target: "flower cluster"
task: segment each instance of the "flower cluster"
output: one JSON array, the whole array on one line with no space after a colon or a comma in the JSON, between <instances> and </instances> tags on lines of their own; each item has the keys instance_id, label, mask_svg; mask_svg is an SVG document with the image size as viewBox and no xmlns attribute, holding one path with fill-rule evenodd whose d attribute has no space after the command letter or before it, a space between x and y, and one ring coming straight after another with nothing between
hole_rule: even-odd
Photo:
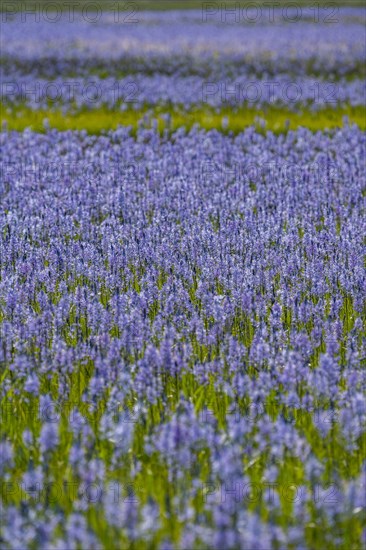
<instances>
[{"instance_id":1,"label":"flower cluster","mask_svg":"<svg viewBox=\"0 0 366 550\"><path fill-rule=\"evenodd\" d=\"M303 127L292 131L291 116L317 117L317 108L331 118L364 103L364 12L359 9L339 9L337 26L322 18L314 25L315 5L296 26L283 18L222 24L219 2L210 7L201 11L139 13L137 24L117 25L113 12L92 23L77 13L72 21L41 19L28 14L2 12L1 103L7 116L43 119L43 111L70 120L81 111L84 123L92 107L103 128L103 114L121 121L120 109L137 124L93 133L53 130L45 116L44 133L8 131L5 123L0 138L0 397L1 548L55 550L150 548L164 550L285 550L359 549L366 544L366 424L364 339L366 316L365 233L365 133L345 119L341 128L313 132ZM220 120L222 131L179 127L180 122L198 113L197 120ZM283 133L266 131L265 113L276 116L286 110ZM244 130L240 116L256 106L255 125ZM237 118L236 133L230 131L229 118Z\"/></svg>"},{"instance_id":2,"label":"flower cluster","mask_svg":"<svg viewBox=\"0 0 366 550\"><path fill-rule=\"evenodd\" d=\"M203 106L213 107L217 109L224 107L239 108L246 105L260 109L270 105L285 106L291 109L297 109L307 106L314 110L324 107L336 107L344 104L354 106L363 105L365 101L365 81L360 79L348 80L344 78L336 82L319 80L312 77L298 77L292 80L287 73L271 78L246 75L236 79L218 80L208 79L195 75L189 76L163 75L159 73L148 75L139 73L117 80L113 78L71 78L59 77L52 80L38 79L31 75L23 75L14 73L11 78L4 77L1 88L1 101L8 107L24 105L32 109L53 110L61 109L66 113L87 108L107 108L113 110L140 109L146 106L161 106L167 108L175 107L186 109Z\"/></svg>"},{"instance_id":3,"label":"flower cluster","mask_svg":"<svg viewBox=\"0 0 366 550\"><path fill-rule=\"evenodd\" d=\"M221 26L216 20L205 21L195 12L186 12L182 21L182 14L167 12L141 14L139 24L121 27L114 24L113 16L103 18L103 24L90 25L81 16L68 24L63 20L53 23L29 20L23 25L19 23L19 15L3 22L3 39L1 78L1 99L3 103L24 104L33 108L70 108L99 107L118 108L122 105L130 104L137 109L146 104L180 105L187 108L203 103L217 108L226 105L238 106L246 103L260 107L274 102L289 106L304 104L333 106L345 102L351 105L362 105L365 99L364 32L364 13L358 9L342 12L342 25L313 24L303 21L295 26L282 21L271 25L261 22L250 25Z\"/></svg>"},{"instance_id":4,"label":"flower cluster","mask_svg":"<svg viewBox=\"0 0 366 550\"><path fill-rule=\"evenodd\" d=\"M334 547L359 548L364 540L366 388L362 333L365 320L364 221L364 134L356 127L313 134L304 128L283 135L261 134L250 128L236 136L197 129L159 134L155 128L140 128L135 135L126 127L94 137L83 132L1 133L2 175L0 222L1 423L0 464L4 516L2 538L4 548L120 548L133 544L161 548L317 548ZM288 162L299 170L281 169ZM232 168L243 166L239 176ZM262 170L244 170L255 165Z\"/></svg>"}]
</instances>

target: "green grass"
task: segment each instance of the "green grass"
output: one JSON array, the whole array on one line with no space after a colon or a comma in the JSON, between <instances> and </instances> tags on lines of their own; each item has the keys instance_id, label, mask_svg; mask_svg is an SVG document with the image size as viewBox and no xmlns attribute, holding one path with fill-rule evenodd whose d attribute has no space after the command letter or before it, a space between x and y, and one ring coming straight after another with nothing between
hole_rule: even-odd
<instances>
[{"instance_id":1,"label":"green grass","mask_svg":"<svg viewBox=\"0 0 366 550\"><path fill-rule=\"evenodd\" d=\"M281 133L301 127L305 127L315 131L342 127L346 121L350 124L357 124L362 130L366 130L366 109L361 106L356 107L344 106L337 108L327 108L314 112L309 109L302 109L296 112L281 107L269 106L261 111L247 107L242 107L234 111L229 108L225 108L218 112L213 109L206 108L195 108L187 112L177 108L169 112L169 108L158 107L139 110L128 109L122 113L104 108L92 110L85 110L72 114L64 114L60 111L39 110L34 111L27 107L20 107L13 111L6 109L3 105L0 118L3 129L22 131L29 127L34 131L45 132L45 119L51 128L55 128L61 131L72 130L85 130L89 133L99 134L104 131L115 129L119 126L131 126L134 131L141 125L150 127L154 119L161 132L166 128L173 131L183 126L188 129L196 124L205 129L215 129L226 132L230 131L237 133L250 126L255 126L260 130L270 130L276 133ZM164 114L170 114L170 122L164 121Z\"/></svg>"}]
</instances>

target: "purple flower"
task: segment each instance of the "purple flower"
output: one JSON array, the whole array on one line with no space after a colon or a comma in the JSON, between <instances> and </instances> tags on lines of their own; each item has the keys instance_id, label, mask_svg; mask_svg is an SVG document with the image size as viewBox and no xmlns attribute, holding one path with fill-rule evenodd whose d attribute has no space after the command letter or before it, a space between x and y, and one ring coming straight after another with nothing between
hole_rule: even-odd
<instances>
[{"instance_id":1,"label":"purple flower","mask_svg":"<svg viewBox=\"0 0 366 550\"><path fill-rule=\"evenodd\" d=\"M45 422L42 427L39 440L40 442L40 449L42 454L46 453L53 450L58 444L59 440L58 431L58 424L53 422Z\"/></svg>"}]
</instances>

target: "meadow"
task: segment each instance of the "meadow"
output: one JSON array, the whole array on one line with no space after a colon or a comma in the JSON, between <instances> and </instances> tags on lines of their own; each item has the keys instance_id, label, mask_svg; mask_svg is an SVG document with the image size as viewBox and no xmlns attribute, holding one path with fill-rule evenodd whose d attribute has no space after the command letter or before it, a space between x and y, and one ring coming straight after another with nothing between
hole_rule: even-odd
<instances>
[{"instance_id":1,"label":"meadow","mask_svg":"<svg viewBox=\"0 0 366 550\"><path fill-rule=\"evenodd\" d=\"M76 11L72 22L66 10L42 12L45 1L39 2L39 18L23 17L18 3L2 8L0 174L0 451L1 502L0 548L6 550L146 550L362 550L366 544L366 358L365 151L365 11L349 4L330 13L328 4L276 7L272 19L250 8L236 11L229 22L215 3L208 14L198 2L168 4L138 2L136 13L125 7L117 21L113 11Z\"/></svg>"}]
</instances>

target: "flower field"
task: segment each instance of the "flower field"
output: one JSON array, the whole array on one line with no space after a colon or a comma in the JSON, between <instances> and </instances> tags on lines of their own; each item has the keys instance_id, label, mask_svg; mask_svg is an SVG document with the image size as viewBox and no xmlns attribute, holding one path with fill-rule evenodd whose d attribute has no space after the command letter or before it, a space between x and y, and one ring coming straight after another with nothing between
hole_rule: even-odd
<instances>
[{"instance_id":1,"label":"flower field","mask_svg":"<svg viewBox=\"0 0 366 550\"><path fill-rule=\"evenodd\" d=\"M24 21L19 12L4 21L1 53L0 216L0 403L1 549L86 550L98 549L221 550L362 550L366 544L366 430L365 121L364 12L359 8L340 8L336 21L312 20L313 11L292 25L277 12L278 20L226 24L210 11L138 11L134 24L118 25L110 12L92 23L79 15L74 22Z\"/></svg>"}]
</instances>

